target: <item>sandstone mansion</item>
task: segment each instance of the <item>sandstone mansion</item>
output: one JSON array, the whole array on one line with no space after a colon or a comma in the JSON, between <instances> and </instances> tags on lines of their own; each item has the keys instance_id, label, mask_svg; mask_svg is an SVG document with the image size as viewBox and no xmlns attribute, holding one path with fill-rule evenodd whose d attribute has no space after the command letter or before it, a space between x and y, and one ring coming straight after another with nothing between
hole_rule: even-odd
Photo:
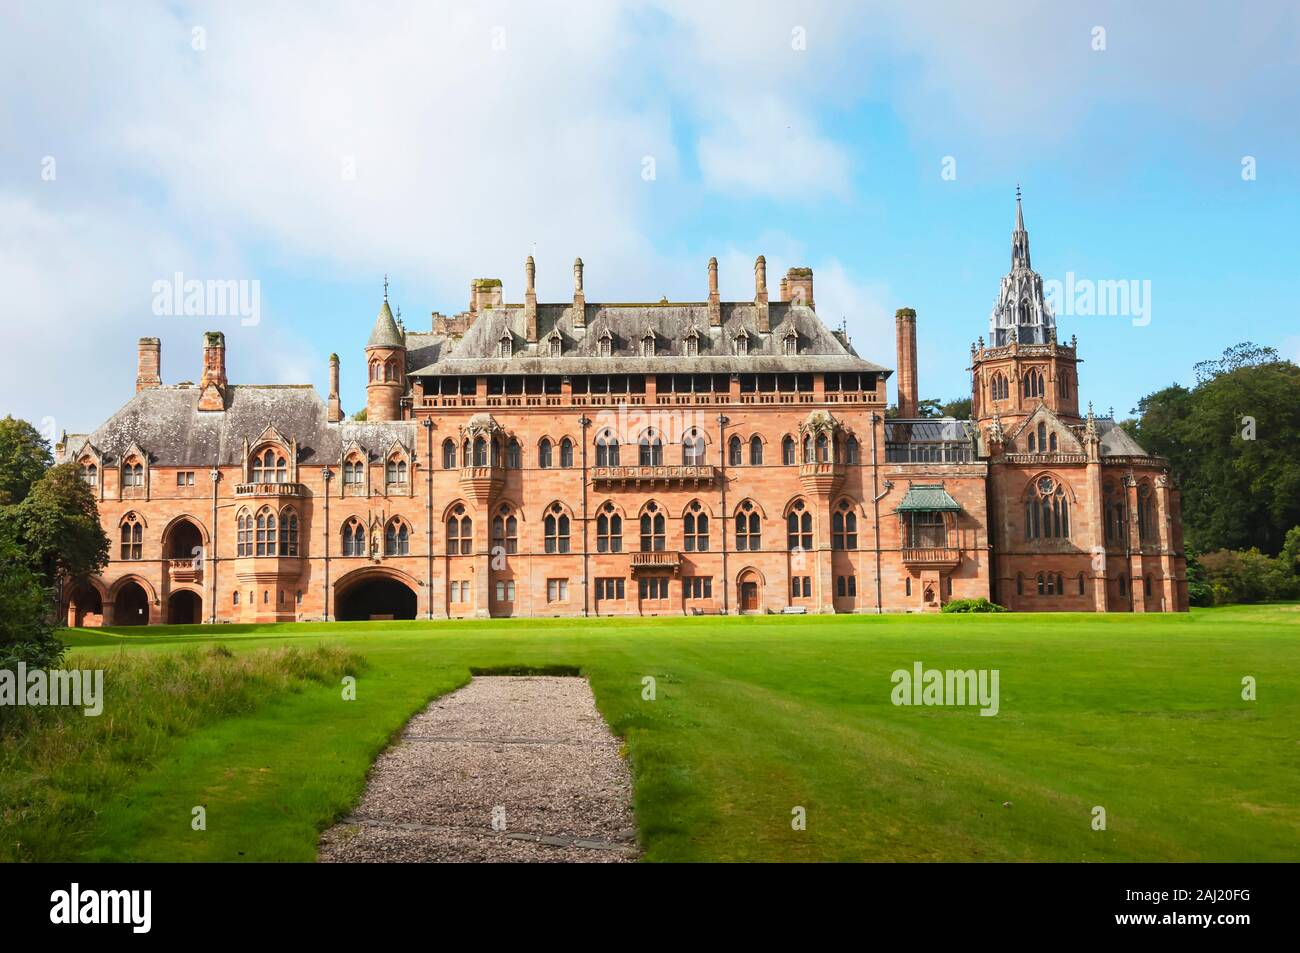
<instances>
[{"instance_id":1,"label":"sandstone mansion","mask_svg":"<svg viewBox=\"0 0 1300 953\"><path fill-rule=\"evenodd\" d=\"M62 438L56 455L81 466L113 546L103 574L64 593L69 623L79 625L343 619L938 611L950 599L985 596L1018 611L1184 611L1187 605L1180 499L1166 460L1148 453L1114 422L1081 406L1077 343L1059 341L1017 201L1011 256L984 339L971 346L971 419L920 418L914 311L898 311L895 369L861 358L846 336L817 318L812 270L792 267L770 294L764 258L755 261L753 300L720 301L716 260L709 261L707 299L692 302L618 303L587 301L581 259L574 263L572 300L538 302L531 257L525 264L522 303L507 303L499 279L473 281L467 311L432 315L429 331L405 330L384 296L365 350L367 404L362 421L345 416L338 394L340 359L330 357L330 392L323 401L313 387L242 384L227 380L224 335L207 332L199 383L163 383L160 340L140 339L135 395L94 432ZM886 379L897 373L897 416L887 415Z\"/></svg>"}]
</instances>

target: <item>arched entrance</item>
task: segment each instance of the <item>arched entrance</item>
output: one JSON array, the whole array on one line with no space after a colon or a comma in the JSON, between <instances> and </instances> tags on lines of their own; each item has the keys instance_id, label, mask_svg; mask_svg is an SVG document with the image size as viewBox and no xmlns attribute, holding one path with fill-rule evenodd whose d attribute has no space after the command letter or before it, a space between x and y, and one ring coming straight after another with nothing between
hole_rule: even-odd
<instances>
[{"instance_id":1,"label":"arched entrance","mask_svg":"<svg viewBox=\"0 0 1300 953\"><path fill-rule=\"evenodd\" d=\"M113 624L118 626L145 625L149 623L149 598L143 587L135 581L127 581L118 590L114 604Z\"/></svg>"},{"instance_id":2,"label":"arched entrance","mask_svg":"<svg viewBox=\"0 0 1300 953\"><path fill-rule=\"evenodd\" d=\"M756 571L750 569L744 571L739 575L737 583L737 603L738 611L742 613L761 611L761 578Z\"/></svg>"},{"instance_id":3,"label":"arched entrance","mask_svg":"<svg viewBox=\"0 0 1300 953\"><path fill-rule=\"evenodd\" d=\"M180 590L172 593L168 601L167 623L172 624L202 624L202 599L198 594L190 590Z\"/></svg>"},{"instance_id":4,"label":"arched entrance","mask_svg":"<svg viewBox=\"0 0 1300 953\"><path fill-rule=\"evenodd\" d=\"M407 584L398 579L384 575L369 575L348 584L338 592L336 597L335 618L340 621L362 621L376 619L414 620L417 615L417 595Z\"/></svg>"},{"instance_id":5,"label":"arched entrance","mask_svg":"<svg viewBox=\"0 0 1300 953\"><path fill-rule=\"evenodd\" d=\"M74 627L99 626L104 625L103 612L103 601L99 592L93 585L85 584L73 590L68 599L68 615L67 624Z\"/></svg>"},{"instance_id":6,"label":"arched entrance","mask_svg":"<svg viewBox=\"0 0 1300 953\"><path fill-rule=\"evenodd\" d=\"M203 538L201 532L195 523L186 518L181 518L167 530L166 553L168 559L193 559L199 554L203 545Z\"/></svg>"}]
</instances>

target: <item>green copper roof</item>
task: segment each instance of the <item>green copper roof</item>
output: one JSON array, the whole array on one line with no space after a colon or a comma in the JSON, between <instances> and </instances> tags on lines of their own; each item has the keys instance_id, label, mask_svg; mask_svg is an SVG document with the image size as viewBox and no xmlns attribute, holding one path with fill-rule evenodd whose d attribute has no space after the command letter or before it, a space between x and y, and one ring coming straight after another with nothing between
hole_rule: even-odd
<instances>
[{"instance_id":1,"label":"green copper roof","mask_svg":"<svg viewBox=\"0 0 1300 953\"><path fill-rule=\"evenodd\" d=\"M378 314L366 347L404 347L405 343L402 335L398 328L386 297Z\"/></svg>"},{"instance_id":2,"label":"green copper roof","mask_svg":"<svg viewBox=\"0 0 1300 953\"><path fill-rule=\"evenodd\" d=\"M907 493L897 508L897 512L934 511L960 511L961 507L944 489L941 485L914 485L909 488Z\"/></svg>"}]
</instances>

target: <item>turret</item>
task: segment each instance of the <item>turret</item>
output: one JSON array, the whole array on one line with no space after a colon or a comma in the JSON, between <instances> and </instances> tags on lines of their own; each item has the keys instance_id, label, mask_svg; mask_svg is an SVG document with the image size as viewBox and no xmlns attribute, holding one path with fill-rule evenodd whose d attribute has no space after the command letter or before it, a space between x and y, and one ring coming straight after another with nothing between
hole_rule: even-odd
<instances>
[{"instance_id":1,"label":"turret","mask_svg":"<svg viewBox=\"0 0 1300 953\"><path fill-rule=\"evenodd\" d=\"M397 420L401 418L401 400L406 388L406 349L404 336L396 323L389 305L387 293L387 279L385 279L385 294L365 349L368 370L367 389L367 420Z\"/></svg>"}]
</instances>

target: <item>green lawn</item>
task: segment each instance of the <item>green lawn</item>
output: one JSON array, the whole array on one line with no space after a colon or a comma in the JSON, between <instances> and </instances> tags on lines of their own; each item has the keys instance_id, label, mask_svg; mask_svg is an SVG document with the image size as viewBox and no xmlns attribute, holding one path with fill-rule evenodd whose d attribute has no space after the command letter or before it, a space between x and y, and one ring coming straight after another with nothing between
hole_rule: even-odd
<instances>
[{"instance_id":1,"label":"green lawn","mask_svg":"<svg viewBox=\"0 0 1300 953\"><path fill-rule=\"evenodd\" d=\"M340 688L313 680L270 696L256 708L181 731L103 793L84 828L70 832L67 848L77 857L110 860L312 860L319 832L355 804L371 760L427 701L466 682L471 667L579 666L632 764L640 838L648 860L1269 860L1300 861L1300 606L1197 610L1189 616L1006 615L360 623L161 628L73 632L70 666L92 666L98 653L160 652L220 642L237 654L274 647L328 645L363 656L355 701L343 701ZM983 718L975 708L895 707L890 674L919 660L928 668L999 669L1001 711ZM207 808L207 831L190 830L194 805ZM1257 679L1258 701L1241 699L1242 677ZM792 830L791 811L798 805L807 811L807 830ZM642 678L657 679L657 699L642 700ZM1092 808L1107 812L1108 830L1092 830ZM110 678L104 718L114 714L114 686Z\"/></svg>"}]
</instances>

